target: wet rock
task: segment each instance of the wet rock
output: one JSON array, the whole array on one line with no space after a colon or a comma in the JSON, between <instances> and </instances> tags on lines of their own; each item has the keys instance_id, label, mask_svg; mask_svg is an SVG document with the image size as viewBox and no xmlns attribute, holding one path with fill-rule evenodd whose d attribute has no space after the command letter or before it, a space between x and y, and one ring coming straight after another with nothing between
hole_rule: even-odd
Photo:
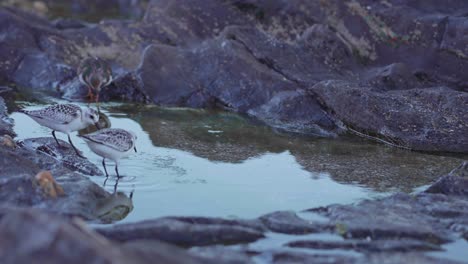
<instances>
[{"instance_id":1,"label":"wet rock","mask_svg":"<svg viewBox=\"0 0 468 264\"><path fill-rule=\"evenodd\" d=\"M380 240L406 239L417 240L437 245L455 240L456 235L453 233L461 233L468 229L468 222L466 221L468 214L468 203L466 199L461 198L457 192L451 193L447 195L423 192L415 196L411 196L404 194L397 194L386 198L370 201L364 201L355 206L345 205L337 205L329 206L323 210L316 210L317 213L323 214L331 219L331 224L335 224L335 231L346 238ZM445 178L453 176L447 175Z\"/></svg>"},{"instance_id":2,"label":"wet rock","mask_svg":"<svg viewBox=\"0 0 468 264\"><path fill-rule=\"evenodd\" d=\"M117 241L124 242L143 239L148 240L158 240L182 246L200 246L218 244L236 244L252 242L264 237L262 232L244 225L223 223L219 225L216 220L212 225L209 221L201 221L205 223L191 223L171 218L159 218L161 219L151 220L128 224L119 224L109 228L98 228L96 231L108 238Z\"/></svg>"},{"instance_id":3,"label":"wet rock","mask_svg":"<svg viewBox=\"0 0 468 264\"><path fill-rule=\"evenodd\" d=\"M1 206L6 206L46 208L50 211L66 215L78 216L84 219L98 221L103 214L97 210L97 205L102 200L107 198L111 195L81 174L74 172L67 168L53 157L48 154L24 147L20 145L16 148L11 148L0 145L0 176L0 194ZM49 184L42 186L33 176L44 170L50 170L56 182L63 190L64 195L58 196L54 199L50 199L50 192L47 192ZM46 187L45 193L43 187Z\"/></svg>"},{"instance_id":4,"label":"wet rock","mask_svg":"<svg viewBox=\"0 0 468 264\"><path fill-rule=\"evenodd\" d=\"M318 249L329 250L339 249L348 250L354 250L360 252L405 252L428 251L437 251L442 250L441 247L433 244L416 240L378 240L374 241L360 240L351 240L335 241L317 241L309 240L289 242L286 246L297 248Z\"/></svg>"},{"instance_id":5,"label":"wet rock","mask_svg":"<svg viewBox=\"0 0 468 264\"><path fill-rule=\"evenodd\" d=\"M348 127L356 131L395 146L411 149L430 151L448 151L465 153L468 148L468 126L466 126L465 118L468 114L468 108L464 107L468 104L468 97L466 93L460 92L444 87L385 92L377 92L345 82L335 81L323 81L312 88L335 115L339 119L343 121Z\"/></svg>"},{"instance_id":6,"label":"wet rock","mask_svg":"<svg viewBox=\"0 0 468 264\"><path fill-rule=\"evenodd\" d=\"M447 195L459 195L464 197L468 197L468 162L465 161L457 168L450 172L448 176L440 178L437 182L430 186L425 192L430 193L439 193Z\"/></svg>"},{"instance_id":7,"label":"wet rock","mask_svg":"<svg viewBox=\"0 0 468 264\"><path fill-rule=\"evenodd\" d=\"M24 147L33 150L39 151L55 159L59 165L61 164L71 170L79 172L87 175L94 176L104 176L104 174L97 166L86 159L78 157L73 149L69 144L64 141L60 140L59 141L62 146L58 146L54 139L51 136L46 138L37 138L25 139L19 143Z\"/></svg>"},{"instance_id":8,"label":"wet rock","mask_svg":"<svg viewBox=\"0 0 468 264\"><path fill-rule=\"evenodd\" d=\"M336 120L334 120L325 113L315 98L309 95L308 95L302 90L292 91L279 92L267 103L257 108L246 111L249 115L254 116L258 119L271 126L282 131L293 132L304 134L321 136L325 135L331 137L336 136L336 134L329 131L340 131L336 126Z\"/></svg>"},{"instance_id":9,"label":"wet rock","mask_svg":"<svg viewBox=\"0 0 468 264\"><path fill-rule=\"evenodd\" d=\"M358 260L357 263L372 263L376 264L385 263L406 263L427 264L425 263L432 264L443 263L454 264L458 264L463 263L457 261L451 260L444 258L440 258L428 256L423 254L413 253L406 254L404 253L386 253L382 254L372 254Z\"/></svg>"},{"instance_id":10,"label":"wet rock","mask_svg":"<svg viewBox=\"0 0 468 264\"><path fill-rule=\"evenodd\" d=\"M272 255L272 263L280 264L285 263L283 264L290 263L317 263L321 264L330 263L356 263L356 257L334 254L313 254L294 252L273 252Z\"/></svg>"},{"instance_id":11,"label":"wet rock","mask_svg":"<svg viewBox=\"0 0 468 264\"><path fill-rule=\"evenodd\" d=\"M141 78L137 75L132 72L123 75L115 79L110 85L103 88L101 94L103 95L99 97L106 101L134 102L143 103L150 103L151 101L144 88L142 82Z\"/></svg>"},{"instance_id":12,"label":"wet rock","mask_svg":"<svg viewBox=\"0 0 468 264\"><path fill-rule=\"evenodd\" d=\"M425 208L408 196L400 194L386 199L374 201L365 201L354 207L337 205L328 207L325 215L333 220L331 222L336 224L336 232L348 238L369 238L374 240L379 239L398 239L402 238L415 239L432 242L438 244L450 241L453 239L449 234L444 226L437 222L436 219L425 214Z\"/></svg>"},{"instance_id":13,"label":"wet rock","mask_svg":"<svg viewBox=\"0 0 468 264\"><path fill-rule=\"evenodd\" d=\"M8 117L7 109L5 105L5 102L1 96L0 98L0 136L7 135L11 136L15 136L15 134L13 131L13 121L12 119Z\"/></svg>"},{"instance_id":14,"label":"wet rock","mask_svg":"<svg viewBox=\"0 0 468 264\"><path fill-rule=\"evenodd\" d=\"M139 68L138 73L151 100L158 104L173 106L206 107L220 107L241 113L246 113L263 121L270 125L286 131L313 134L321 136L334 136L340 131L335 122L321 107L318 101L299 90L300 86L297 82L290 79L273 65L276 61L270 61L270 57L264 55L288 49L279 43L258 31L248 28L229 27L218 38L204 42L191 49L154 45L146 49L143 58L143 62ZM269 51L258 51L253 47L265 45L272 47L281 46L275 50ZM309 70L301 70L299 78L306 78L301 75L312 75L316 72ZM281 62L285 69L292 58L288 57ZM308 60L310 67L321 68ZM299 55L299 50L294 50L293 56ZM250 46L244 43L249 42Z\"/></svg>"},{"instance_id":15,"label":"wet rock","mask_svg":"<svg viewBox=\"0 0 468 264\"><path fill-rule=\"evenodd\" d=\"M248 228L256 230L260 232L263 232L267 230L266 228L260 219L247 220L245 219L228 219L209 217L166 217L166 219L171 219L191 224L212 225L226 225L239 226Z\"/></svg>"},{"instance_id":16,"label":"wet rock","mask_svg":"<svg viewBox=\"0 0 468 264\"><path fill-rule=\"evenodd\" d=\"M412 73L410 68L406 64L402 63L393 63L393 64L385 66L381 68L372 69L368 74L370 76L367 81L374 87L380 91L401 90L411 89L416 88L422 88L429 83L424 83L417 78L417 74ZM427 82L430 80L426 80Z\"/></svg>"},{"instance_id":17,"label":"wet rock","mask_svg":"<svg viewBox=\"0 0 468 264\"><path fill-rule=\"evenodd\" d=\"M204 258L213 260L219 262L229 264L251 264L256 263L252 258L252 254L254 257L257 253L251 252L249 254L241 250L234 250L230 248L223 246L206 246L202 247L193 247L189 249L190 253Z\"/></svg>"},{"instance_id":18,"label":"wet rock","mask_svg":"<svg viewBox=\"0 0 468 264\"><path fill-rule=\"evenodd\" d=\"M0 219L0 257L3 263L31 263L35 262L46 263L151 263L206 263L200 259L189 255L182 250L169 245L154 241L148 244L136 243L121 245L108 241L88 228L78 219L70 220L36 210L17 210L5 215Z\"/></svg>"},{"instance_id":19,"label":"wet rock","mask_svg":"<svg viewBox=\"0 0 468 264\"><path fill-rule=\"evenodd\" d=\"M0 82L15 83L23 92L40 91L53 95L82 100L83 87L79 86L75 70L80 60L90 55L98 56L109 60L116 73L116 83L107 87L102 100L150 102L168 106L219 107L250 115L278 129L291 132L332 137L343 133L342 122L361 135L402 147L426 151L466 152L466 127L462 121L466 111L466 92L468 80L463 69L468 68L465 43L466 19L463 15L468 11L467 3L453 2L442 8L433 2L423 5L413 1L393 1L386 4L364 0L350 2L332 1L215 1L188 0L184 1L151 1L142 21L105 21L96 25L77 22L51 22L11 8L1 8L2 18L0 32L5 32L5 37L0 46L0 59L5 62L0 67ZM85 7L81 1L72 1L76 12L96 8L104 10L141 8L141 1L120 1L98 2ZM16 31L15 38L10 37L9 31ZM55 1L46 1L51 6Z\"/></svg>"},{"instance_id":20,"label":"wet rock","mask_svg":"<svg viewBox=\"0 0 468 264\"><path fill-rule=\"evenodd\" d=\"M260 219L265 226L269 229L274 232L289 234L304 234L322 231L327 227L317 223L313 223L309 221L303 219L298 216L293 212L289 211L280 211L276 212L262 216Z\"/></svg>"}]
</instances>

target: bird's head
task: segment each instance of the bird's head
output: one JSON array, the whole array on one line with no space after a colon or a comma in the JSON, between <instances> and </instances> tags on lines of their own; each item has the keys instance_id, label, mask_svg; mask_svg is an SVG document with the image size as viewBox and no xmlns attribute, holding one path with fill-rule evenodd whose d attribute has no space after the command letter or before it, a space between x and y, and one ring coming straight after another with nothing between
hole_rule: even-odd
<instances>
[{"instance_id":1,"label":"bird's head","mask_svg":"<svg viewBox=\"0 0 468 264\"><path fill-rule=\"evenodd\" d=\"M90 125L94 124L94 125L98 126L99 116L99 112L93 108L87 107L85 108L84 108L82 112L83 116L82 115L83 120L86 124Z\"/></svg>"}]
</instances>

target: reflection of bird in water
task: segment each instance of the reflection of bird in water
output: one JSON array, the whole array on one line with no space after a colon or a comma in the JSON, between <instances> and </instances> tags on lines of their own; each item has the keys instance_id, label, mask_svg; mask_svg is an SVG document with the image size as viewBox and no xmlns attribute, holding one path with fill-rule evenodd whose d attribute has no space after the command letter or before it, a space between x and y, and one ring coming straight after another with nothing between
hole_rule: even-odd
<instances>
[{"instance_id":1,"label":"reflection of bird in water","mask_svg":"<svg viewBox=\"0 0 468 264\"><path fill-rule=\"evenodd\" d=\"M95 57L90 57L84 60L83 60L78 68L77 73L81 82L87 86L88 90L87 98L88 97L90 101L95 101L98 106L99 111L99 94L102 88L110 84L113 79L112 75L112 71L109 65L103 60L99 58Z\"/></svg>"},{"instance_id":2,"label":"reflection of bird in water","mask_svg":"<svg viewBox=\"0 0 468 264\"><path fill-rule=\"evenodd\" d=\"M113 192L115 193L117 190L117 186L118 188L119 180L123 177L117 177L116 179L116 183L115 181ZM110 177L106 177L103 184L103 187L105 187L107 182L109 178ZM134 196L133 195L133 190L130 194L130 197Z\"/></svg>"},{"instance_id":3,"label":"reflection of bird in water","mask_svg":"<svg viewBox=\"0 0 468 264\"><path fill-rule=\"evenodd\" d=\"M105 223L111 223L120 220L124 219L133 209L133 202L132 198L133 194L133 190L128 197L124 192L115 192L107 197L102 199L97 202L96 207L96 213L101 221Z\"/></svg>"},{"instance_id":4,"label":"reflection of bird in water","mask_svg":"<svg viewBox=\"0 0 468 264\"><path fill-rule=\"evenodd\" d=\"M118 161L122 158L129 155L132 150L137 151L135 144L137 137L135 133L123 129L111 128L99 130L93 133L84 135L79 135L79 137L82 137L86 142L92 151L103 158L102 162L106 176L110 176L109 175L106 168L105 160L106 158L110 159L115 162L115 171L118 177L120 177L118 169Z\"/></svg>"},{"instance_id":5,"label":"reflection of bird in water","mask_svg":"<svg viewBox=\"0 0 468 264\"><path fill-rule=\"evenodd\" d=\"M55 131L58 131L67 134L69 143L73 148L78 156L83 157L81 154L71 141L69 133L83 129L93 124L98 125L99 116L97 111L91 108L82 108L79 106L72 104L56 104L37 110L21 110L21 112L27 115L41 125L52 129L52 134L59 147L61 146L55 135Z\"/></svg>"}]
</instances>

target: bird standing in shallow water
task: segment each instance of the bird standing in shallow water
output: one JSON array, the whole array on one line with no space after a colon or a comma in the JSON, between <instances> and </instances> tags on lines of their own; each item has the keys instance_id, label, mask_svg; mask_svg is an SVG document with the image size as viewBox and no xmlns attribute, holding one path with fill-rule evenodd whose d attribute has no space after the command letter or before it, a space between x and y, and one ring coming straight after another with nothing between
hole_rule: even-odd
<instances>
[{"instance_id":1,"label":"bird standing in shallow water","mask_svg":"<svg viewBox=\"0 0 468 264\"><path fill-rule=\"evenodd\" d=\"M137 137L133 132L122 129L114 128L107 128L85 135L80 135L86 142L92 151L103 158L102 163L106 176L110 176L109 175L106 168L105 159L107 158L113 160L115 163L115 170L118 178L120 177L118 169L118 161L122 158L129 155L132 150L137 151L135 144Z\"/></svg>"},{"instance_id":2,"label":"bird standing in shallow water","mask_svg":"<svg viewBox=\"0 0 468 264\"><path fill-rule=\"evenodd\" d=\"M102 88L110 84L113 79L112 75L112 71L109 65L103 60L96 57L91 57L82 61L78 68L77 73L79 77L80 82L86 85L88 89L88 93L87 97L92 101L95 101L98 106L99 111L99 94Z\"/></svg>"},{"instance_id":3,"label":"bird standing in shallow water","mask_svg":"<svg viewBox=\"0 0 468 264\"><path fill-rule=\"evenodd\" d=\"M55 131L58 131L67 134L69 142L79 157L83 157L71 141L69 133L83 129L93 124L98 126L99 116L98 112L91 108L82 108L79 106L72 104L57 104L36 110L21 110L21 112L27 115L41 125L52 129L52 134L58 146L61 146L55 135Z\"/></svg>"}]
</instances>

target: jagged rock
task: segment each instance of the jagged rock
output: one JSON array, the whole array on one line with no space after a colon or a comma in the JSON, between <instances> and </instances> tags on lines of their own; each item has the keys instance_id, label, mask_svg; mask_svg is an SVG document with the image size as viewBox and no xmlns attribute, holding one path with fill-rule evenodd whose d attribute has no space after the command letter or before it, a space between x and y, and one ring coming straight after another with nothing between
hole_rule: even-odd
<instances>
[{"instance_id":1,"label":"jagged rock","mask_svg":"<svg viewBox=\"0 0 468 264\"><path fill-rule=\"evenodd\" d=\"M458 195L468 197L468 162L465 161L457 168L450 172L448 176L440 179L434 184L429 187L425 192L430 193L439 193L447 195Z\"/></svg>"},{"instance_id":2,"label":"jagged rock","mask_svg":"<svg viewBox=\"0 0 468 264\"><path fill-rule=\"evenodd\" d=\"M71 145L62 140L58 140L62 146L60 148L52 137L42 138L37 138L25 139L19 143L24 147L32 150L39 151L53 158L57 161L57 165L62 165L74 171L82 173L86 175L95 176L104 176L104 174L96 165L92 163L88 160L77 156Z\"/></svg>"},{"instance_id":3,"label":"jagged rock","mask_svg":"<svg viewBox=\"0 0 468 264\"><path fill-rule=\"evenodd\" d=\"M404 194L397 194L386 198L375 200L362 202L355 206L345 205L334 205L321 209L312 210L331 218L331 224L335 224L335 232L342 235L347 238L381 240L404 239L418 240L435 244L439 244L446 243L455 239L453 232L462 232L468 229L468 222L466 221L468 214L468 202L456 195L451 195L431 194L422 192L414 197Z\"/></svg>"},{"instance_id":4,"label":"jagged rock","mask_svg":"<svg viewBox=\"0 0 468 264\"><path fill-rule=\"evenodd\" d=\"M15 134L13 131L13 121L12 119L8 117L7 109L5 105L5 102L1 96L0 98L0 136L7 135L11 136L15 136Z\"/></svg>"},{"instance_id":5,"label":"jagged rock","mask_svg":"<svg viewBox=\"0 0 468 264\"><path fill-rule=\"evenodd\" d=\"M168 106L219 107L250 115L274 127L284 131L332 137L343 133L343 123L361 135L370 136L377 140L417 150L434 151L467 152L466 127L462 121L467 109L465 93L468 83L464 69L468 67L465 32L467 3L455 1L442 8L434 1L423 4L413 1L390 1L386 4L367 0L347 2L335 0L326 2L318 1L219 1L211 0L151 1L142 21L103 21L98 24L74 22L51 22L11 8L1 8L0 32L6 33L0 45L0 83L13 83L23 92L37 91L81 101L86 90L77 80L75 68L82 59L90 55L102 57L111 63L116 81L103 92L102 100L150 102ZM105 3L98 1L95 6L140 6L140 1L122 1ZM15 37L11 38L7 31L16 31ZM444 119L452 115L456 119Z\"/></svg>"},{"instance_id":6,"label":"jagged rock","mask_svg":"<svg viewBox=\"0 0 468 264\"><path fill-rule=\"evenodd\" d=\"M357 131L396 146L411 149L430 151L448 151L465 153L468 148L468 127L465 121L468 114L468 94L443 87L392 91L383 93L348 82L338 81L324 81L311 88L329 108L339 120L343 121L347 126Z\"/></svg>"},{"instance_id":7,"label":"jagged rock","mask_svg":"<svg viewBox=\"0 0 468 264\"><path fill-rule=\"evenodd\" d=\"M110 194L84 176L69 169L60 161L48 154L25 147L20 144L15 149L0 145L0 166L2 169L0 172L0 194L1 206L14 207L25 207L46 208L50 211L66 215L78 216L84 219L98 222L103 221L108 222L117 220L122 218L122 216L115 216L114 220L109 220L109 214L105 213L101 205L103 200L109 200ZM53 199L45 193L40 184L37 184L33 176L44 170L50 170L57 184L61 186L64 194ZM86 166L95 166L83 161L75 155L72 150L73 154L70 154L69 161L74 164L74 168L78 168L78 164L87 164ZM122 200L104 208L110 212L121 205ZM51 144L55 144L54 139L40 139L44 142ZM125 216L128 212L121 211ZM68 144L63 141L65 147Z\"/></svg>"}]
</instances>

